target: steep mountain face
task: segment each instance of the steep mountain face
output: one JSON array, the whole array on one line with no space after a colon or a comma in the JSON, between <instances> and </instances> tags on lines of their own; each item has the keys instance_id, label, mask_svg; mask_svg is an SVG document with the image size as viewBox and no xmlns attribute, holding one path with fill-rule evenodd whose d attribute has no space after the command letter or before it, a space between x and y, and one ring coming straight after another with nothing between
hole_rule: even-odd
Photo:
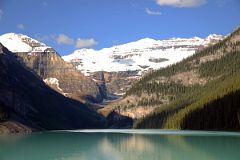
<instances>
[{"instance_id":1,"label":"steep mountain face","mask_svg":"<svg viewBox=\"0 0 240 160\"><path fill-rule=\"evenodd\" d=\"M110 72L98 71L100 72L95 72L90 75L89 77L95 81L100 87L103 92L104 96L108 99L120 97L139 79L140 79L140 77L137 71L124 71L114 72Z\"/></svg>"},{"instance_id":2,"label":"steep mountain face","mask_svg":"<svg viewBox=\"0 0 240 160\"><path fill-rule=\"evenodd\" d=\"M101 102L103 98L98 87L95 82L91 79L86 77L82 74L71 64L64 61L58 54L54 49L27 36L20 34L9 33L4 35L0 36L0 42L4 45L11 51L15 53L18 57L18 60L37 73L44 81L48 85L60 93L68 97L78 100L82 101L89 100L87 101Z\"/></svg>"},{"instance_id":3,"label":"steep mountain face","mask_svg":"<svg viewBox=\"0 0 240 160\"><path fill-rule=\"evenodd\" d=\"M10 126L14 127L19 126L22 128L21 125L17 125L17 123L23 124L34 130L46 130L67 129L90 128L96 128L103 127L103 118L93 111L87 108L86 106L79 102L65 97L52 89L48 86L41 80L39 76L34 73L25 66L20 63L16 58L15 54L11 52L0 43L0 121L6 121L10 120L16 123L9 122L1 123L0 126L0 134L4 128L6 129ZM10 127L9 131L10 130L15 130Z\"/></svg>"},{"instance_id":4,"label":"steep mountain face","mask_svg":"<svg viewBox=\"0 0 240 160\"><path fill-rule=\"evenodd\" d=\"M240 107L239 97L240 85L240 74L239 70L240 66L240 27L223 40L216 44L199 51L192 56L178 63L151 73L144 77L127 92L124 99L115 104L115 110L122 115L127 115L136 119L140 119L135 122L135 128L157 128L180 129L195 129L218 130L240 130Z\"/></svg>"},{"instance_id":5,"label":"steep mountain face","mask_svg":"<svg viewBox=\"0 0 240 160\"><path fill-rule=\"evenodd\" d=\"M87 49L82 49L74 51L71 55L63 56L64 61L71 62L79 70L87 76L98 79L99 72L104 72L104 79L107 83L105 84L107 89L108 93L118 95L122 95L140 78L146 73L178 62L187 57L193 55L195 51L218 42L225 37L221 35L217 35L213 34L203 39L196 37L187 39L185 38L174 38L167 40L156 40L148 38L142 39L138 41L99 50Z\"/></svg>"}]
</instances>

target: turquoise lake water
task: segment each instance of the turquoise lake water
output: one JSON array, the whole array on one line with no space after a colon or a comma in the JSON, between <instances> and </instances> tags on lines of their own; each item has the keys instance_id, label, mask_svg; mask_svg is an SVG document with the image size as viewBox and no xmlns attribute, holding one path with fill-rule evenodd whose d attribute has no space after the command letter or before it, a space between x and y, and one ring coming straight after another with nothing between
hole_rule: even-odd
<instances>
[{"instance_id":1,"label":"turquoise lake water","mask_svg":"<svg viewBox=\"0 0 240 160\"><path fill-rule=\"evenodd\" d=\"M27 135L20 135L0 137L0 160L240 160L240 133L218 132L179 131L153 130L81 130L77 131L65 131L38 133Z\"/></svg>"}]
</instances>

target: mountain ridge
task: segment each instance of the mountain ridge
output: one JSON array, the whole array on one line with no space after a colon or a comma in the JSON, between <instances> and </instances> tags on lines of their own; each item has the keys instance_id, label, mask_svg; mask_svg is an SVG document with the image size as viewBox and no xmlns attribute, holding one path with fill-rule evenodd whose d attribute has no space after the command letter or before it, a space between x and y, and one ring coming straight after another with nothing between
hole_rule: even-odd
<instances>
[{"instance_id":1,"label":"mountain ridge","mask_svg":"<svg viewBox=\"0 0 240 160\"><path fill-rule=\"evenodd\" d=\"M89 49L84 49L76 50L70 55L63 56L63 59L68 62L73 62L80 71L87 75L92 72L103 71L109 72L128 71L142 71L138 73L141 74L141 72L151 69L158 69L162 67L166 67L167 65L175 63L193 54L196 49L210 45L216 43L225 37L221 35L211 34L204 39L199 37L187 38L173 38L165 40L157 40L149 38L144 38L136 41L114 46L109 48L104 48L99 50ZM150 61L150 59L162 59L162 63ZM173 59L173 56L179 57L177 59ZM171 52L176 52L172 55L171 57ZM173 62L167 62L171 60ZM76 65L77 62L80 65Z\"/></svg>"}]
</instances>

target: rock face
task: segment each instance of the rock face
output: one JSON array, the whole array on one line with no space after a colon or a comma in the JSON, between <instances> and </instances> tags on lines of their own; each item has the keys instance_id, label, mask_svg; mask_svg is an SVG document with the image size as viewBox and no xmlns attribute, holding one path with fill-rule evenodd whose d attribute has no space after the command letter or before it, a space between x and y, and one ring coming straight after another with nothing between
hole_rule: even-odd
<instances>
[{"instance_id":1,"label":"rock face","mask_svg":"<svg viewBox=\"0 0 240 160\"><path fill-rule=\"evenodd\" d=\"M62 60L60 56L52 48L48 48L42 52L31 52L31 55L24 53L16 53L19 57L18 59L32 69L50 86L57 91L66 96L74 99L82 101L87 100L89 101L100 102L102 101L102 97L100 93L99 89L95 82L89 78L86 77L78 71L77 71L73 65Z\"/></svg>"},{"instance_id":2,"label":"rock face","mask_svg":"<svg viewBox=\"0 0 240 160\"><path fill-rule=\"evenodd\" d=\"M13 51L17 56L18 60L24 64L29 68L35 71L44 81L48 85L60 93L68 97L78 100L83 101L88 100L86 101L101 102L102 100L102 96L98 87L94 81L86 77L82 74L71 64L64 61L53 48L49 47L44 44L37 41L24 35L11 33L0 36L0 41L4 45L8 46L8 49ZM17 47L12 46L11 44L17 44Z\"/></svg>"},{"instance_id":3,"label":"rock face","mask_svg":"<svg viewBox=\"0 0 240 160\"><path fill-rule=\"evenodd\" d=\"M7 116L4 117L4 120L12 120L15 122L19 122L25 126L38 130L45 130L68 129L91 128L98 128L103 126L104 119L99 115L95 112L89 109L83 104L79 102L66 97L65 97L52 89L43 82L39 76L18 61L15 54L9 51L0 43L0 104L1 112L7 113ZM4 132L2 128L1 126L1 132Z\"/></svg>"},{"instance_id":4,"label":"rock face","mask_svg":"<svg viewBox=\"0 0 240 160\"><path fill-rule=\"evenodd\" d=\"M127 72L121 71L119 72L96 72L92 74L91 74L90 78L94 80L102 89L104 93L106 93L108 94L105 94L105 98L108 99L112 97L113 99L115 95L116 96L121 96L137 81L140 77L136 71L129 71Z\"/></svg>"}]
</instances>

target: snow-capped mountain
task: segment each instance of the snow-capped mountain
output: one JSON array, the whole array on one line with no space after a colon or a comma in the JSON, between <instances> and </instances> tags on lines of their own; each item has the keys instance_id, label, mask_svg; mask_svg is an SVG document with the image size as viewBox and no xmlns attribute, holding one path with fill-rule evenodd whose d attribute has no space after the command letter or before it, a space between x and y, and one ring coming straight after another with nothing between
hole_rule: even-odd
<instances>
[{"instance_id":1,"label":"snow-capped mountain","mask_svg":"<svg viewBox=\"0 0 240 160\"><path fill-rule=\"evenodd\" d=\"M51 48L45 44L27 36L22 34L10 33L6 33L8 34L1 35L0 38L0 43L1 43L12 52L29 52L27 53L34 52L44 52L46 49Z\"/></svg>"},{"instance_id":2,"label":"snow-capped mountain","mask_svg":"<svg viewBox=\"0 0 240 160\"><path fill-rule=\"evenodd\" d=\"M67 97L81 101L88 101L101 102L103 98L100 92L98 85L90 78L86 77L75 68L72 64L65 62L57 52L51 47L32 38L22 34L8 33L0 36L0 43L11 51L14 52L18 60L41 77L44 82L55 90Z\"/></svg>"},{"instance_id":3,"label":"snow-capped mountain","mask_svg":"<svg viewBox=\"0 0 240 160\"><path fill-rule=\"evenodd\" d=\"M198 37L188 38L174 38L166 40L156 40L148 38L142 39L138 41L116 46L109 48L105 48L100 50L86 49L75 50L72 54L62 57L65 61L73 63L77 68L79 70L86 75L88 75L91 73L101 71L111 72L128 71L137 71L140 75L146 71L151 69L155 70L172 64L180 61L185 58L194 54L196 50L215 43L223 39L225 37L221 35L212 34L204 39Z\"/></svg>"}]
</instances>

